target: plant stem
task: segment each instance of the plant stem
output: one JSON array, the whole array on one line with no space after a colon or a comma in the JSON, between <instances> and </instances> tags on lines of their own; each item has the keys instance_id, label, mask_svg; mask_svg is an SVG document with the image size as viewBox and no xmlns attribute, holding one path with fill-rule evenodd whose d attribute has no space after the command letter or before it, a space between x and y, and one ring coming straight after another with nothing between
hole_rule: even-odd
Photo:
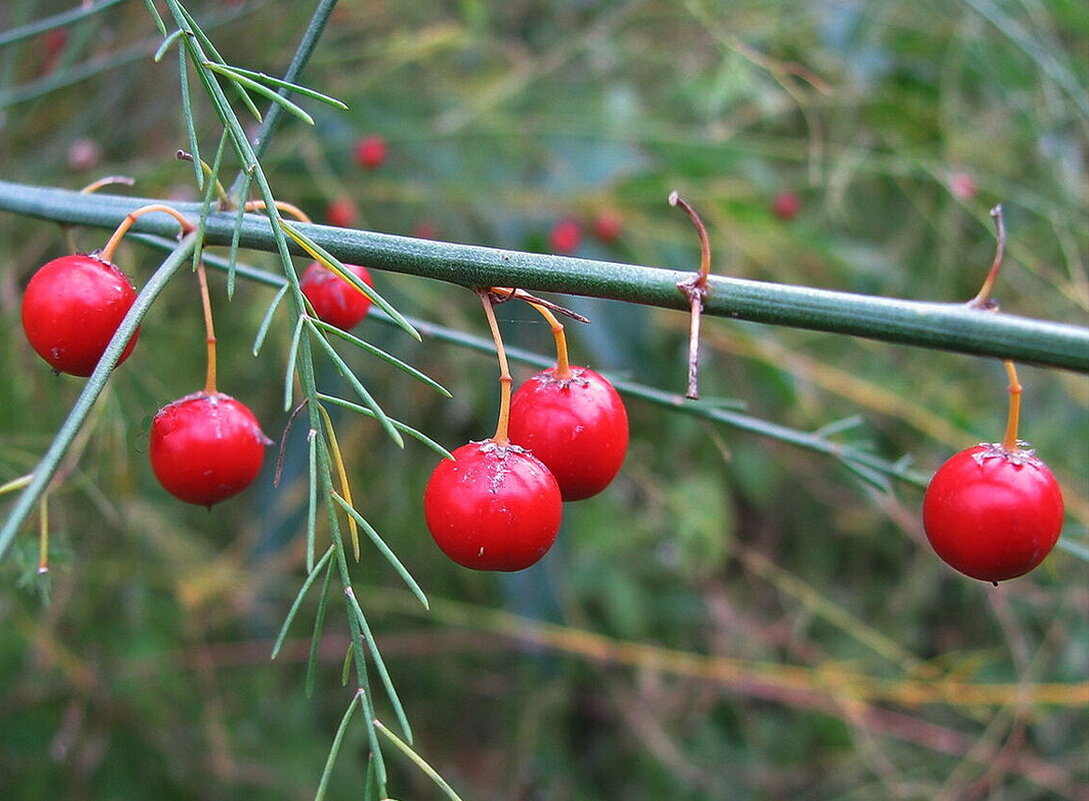
<instances>
[{"instance_id":1,"label":"plant stem","mask_svg":"<svg viewBox=\"0 0 1089 801\"><path fill-rule=\"evenodd\" d=\"M203 262L199 262L196 270L199 284L206 334L207 360L206 377L204 392L210 395L217 394L216 371L216 339L209 291L205 268Z\"/></svg>"},{"instance_id":2,"label":"plant stem","mask_svg":"<svg viewBox=\"0 0 1089 801\"><path fill-rule=\"evenodd\" d=\"M1003 262L1006 243L1006 232L1003 215L1002 206L997 204L990 212L996 228L996 251L989 271L977 294L967 305L972 308L987 310L993 307L991 295Z\"/></svg>"},{"instance_id":3,"label":"plant stem","mask_svg":"<svg viewBox=\"0 0 1089 801\"><path fill-rule=\"evenodd\" d=\"M555 340L557 356L554 377L560 380L567 380L571 378L571 371L564 327L550 310L537 303L530 302L531 306L544 317L549 324Z\"/></svg>"},{"instance_id":4,"label":"plant stem","mask_svg":"<svg viewBox=\"0 0 1089 801\"><path fill-rule=\"evenodd\" d=\"M505 447L509 442L508 433L512 378L510 372L506 354L490 295L486 289L478 292L481 299L495 345L500 371L499 377L501 394L500 405L496 430L492 439L498 444Z\"/></svg>"},{"instance_id":5,"label":"plant stem","mask_svg":"<svg viewBox=\"0 0 1089 801\"><path fill-rule=\"evenodd\" d=\"M145 214L156 212L163 212L171 215L180 223L183 235L190 233L194 227L181 213L169 206L159 203L151 203L128 213L121 222L106 244L101 250L99 255L102 260L112 263L114 252L124 236L136 221Z\"/></svg>"},{"instance_id":6,"label":"plant stem","mask_svg":"<svg viewBox=\"0 0 1089 801\"><path fill-rule=\"evenodd\" d=\"M1009 360L1004 360L1004 366L1008 377L1009 405L1006 431L1002 444L1005 451L1012 451L1018 449L1018 434L1020 414L1022 389L1014 363Z\"/></svg>"},{"instance_id":7,"label":"plant stem","mask_svg":"<svg viewBox=\"0 0 1089 801\"><path fill-rule=\"evenodd\" d=\"M710 275L704 306L705 315L864 337L881 341L980 356L987 356L1089 373L1089 328L1003 314L979 314L962 303L914 301ZM298 223L294 227L346 263L365 264L371 268L450 282L465 287L520 286L526 289L587 296L688 311L689 306L677 291L678 271L657 267L504 250ZM152 200L102 194L91 197L68 190L0 181L0 209L58 222L112 228L130 210ZM237 244L255 250L279 252L278 224L258 215L246 215L242 220ZM205 245L231 246L238 217L232 213L213 212L206 217ZM138 221L135 230L170 237L175 233L170 224L153 216ZM201 203L177 204L178 208L199 216ZM264 193L266 188L257 172L253 176Z\"/></svg>"},{"instance_id":8,"label":"plant stem","mask_svg":"<svg viewBox=\"0 0 1089 801\"><path fill-rule=\"evenodd\" d=\"M700 321L704 306L704 301L708 291L707 286L711 259L709 239L705 226L693 207L674 191L668 198L670 205L680 207L689 217L696 228L699 237L701 258L699 271L695 277L678 283L677 286L685 296L689 304L690 312L690 323L688 369L688 379L686 397L693 400L698 399L698 367L700 336Z\"/></svg>"}]
</instances>

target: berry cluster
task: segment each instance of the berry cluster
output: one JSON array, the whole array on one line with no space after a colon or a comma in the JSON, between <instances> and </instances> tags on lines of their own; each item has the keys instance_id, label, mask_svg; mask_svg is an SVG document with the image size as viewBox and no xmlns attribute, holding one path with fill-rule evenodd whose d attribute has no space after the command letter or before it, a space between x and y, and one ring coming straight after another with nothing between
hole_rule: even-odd
<instances>
[{"instance_id":1,"label":"berry cluster","mask_svg":"<svg viewBox=\"0 0 1089 801\"><path fill-rule=\"evenodd\" d=\"M152 419L149 456L154 475L168 492L185 502L209 507L246 489L260 472L266 447L271 444L248 406L216 389L215 338L206 279L203 266L197 268L207 332L208 364L205 389L164 405ZM177 210L156 203L130 213L101 252L60 257L42 266L29 281L22 300L22 324L30 345L57 372L87 377L93 373L138 296L132 282L110 259L128 228L142 215L154 211L171 213L187 233L193 227ZM303 273L299 286L318 319L345 330L355 326L367 315L372 300L321 263L313 262ZM136 329L114 364L118 367L133 352L140 328ZM373 285L368 271L364 267L345 265L364 285ZM246 205L248 211L264 206L256 201ZM284 203L285 209L301 216L299 211Z\"/></svg>"},{"instance_id":2,"label":"berry cluster","mask_svg":"<svg viewBox=\"0 0 1089 801\"><path fill-rule=\"evenodd\" d=\"M488 293L482 294L499 355L503 393L496 435L489 439L460 446L434 469L424 492L424 511L428 528L440 549L456 563L477 570L518 571L538 562L554 543L561 524L563 502L581 500L600 493L618 473L626 453L628 441L628 416L619 394L608 380L590 368L568 365L562 324L540 303L532 303L551 323L557 342L557 366L531 376L511 397L509 371Z\"/></svg>"}]
</instances>

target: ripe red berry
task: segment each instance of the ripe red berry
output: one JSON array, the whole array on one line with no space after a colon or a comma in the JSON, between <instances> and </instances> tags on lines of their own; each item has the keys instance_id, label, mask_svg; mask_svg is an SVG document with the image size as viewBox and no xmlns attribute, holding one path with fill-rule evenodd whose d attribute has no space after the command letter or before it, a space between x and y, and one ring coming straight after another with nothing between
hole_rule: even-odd
<instances>
[{"instance_id":1,"label":"ripe red berry","mask_svg":"<svg viewBox=\"0 0 1089 801\"><path fill-rule=\"evenodd\" d=\"M300 285L303 293L313 306L318 319L348 331L365 318L371 305L371 300L356 288L321 264L315 261L308 266L300 280ZM344 265L369 286L374 286L369 272L365 267L355 265Z\"/></svg>"},{"instance_id":2,"label":"ripe red berry","mask_svg":"<svg viewBox=\"0 0 1089 801\"><path fill-rule=\"evenodd\" d=\"M561 523L562 501L556 479L537 458L516 445L501 445L492 440L467 443L453 451L454 461L444 459L433 471L424 493L424 511L428 529L439 548L457 564L478 570L515 571L529 567L543 557L555 540Z\"/></svg>"},{"instance_id":3,"label":"ripe red berry","mask_svg":"<svg viewBox=\"0 0 1089 801\"><path fill-rule=\"evenodd\" d=\"M512 396L509 424L509 436L511 441L529 450L548 467L556 478L565 501L581 500L601 492L616 476L625 458L629 436L627 414L622 400L610 382L590 368L572 366L570 379L555 378L555 367L538 373L525 382Z\"/></svg>"},{"instance_id":4,"label":"ripe red berry","mask_svg":"<svg viewBox=\"0 0 1089 801\"><path fill-rule=\"evenodd\" d=\"M344 228L351 226L354 222L356 218L356 208L354 203L348 198L338 198L329 202L326 209L326 220L328 224L336 227Z\"/></svg>"},{"instance_id":5,"label":"ripe red berry","mask_svg":"<svg viewBox=\"0 0 1089 801\"><path fill-rule=\"evenodd\" d=\"M136 299L136 292L128 278L113 264L90 255L79 254L60 257L42 266L29 281L22 302L22 323L27 338L34 350L57 371L88 377L97 365L122 320ZM120 356L118 365L127 358L136 344L138 329Z\"/></svg>"},{"instance_id":6,"label":"ripe red berry","mask_svg":"<svg viewBox=\"0 0 1089 801\"><path fill-rule=\"evenodd\" d=\"M552 228L549 235L549 243L552 251L561 254L568 254L574 252L578 247L581 241L582 232L578 222L570 218L557 222Z\"/></svg>"},{"instance_id":7,"label":"ripe red berry","mask_svg":"<svg viewBox=\"0 0 1089 801\"><path fill-rule=\"evenodd\" d=\"M924 496L923 521L927 537L937 554L952 567L973 578L994 582L1015 578L1035 568L1055 546L1063 524L1063 501L1061 491L1052 473L1029 449L1008 450L1000 444L981 444L956 454L941 466L933 477Z\"/></svg>"},{"instance_id":8,"label":"ripe red berry","mask_svg":"<svg viewBox=\"0 0 1089 801\"><path fill-rule=\"evenodd\" d=\"M802 202L800 197L797 192L791 191L784 191L777 194L773 200L772 205L772 212L778 218L785 221L793 220L797 216L801 209Z\"/></svg>"},{"instance_id":9,"label":"ripe red berry","mask_svg":"<svg viewBox=\"0 0 1089 801\"><path fill-rule=\"evenodd\" d=\"M611 244L617 241L622 233L623 225L623 219L619 212L611 209L602 210L595 218L593 225L594 234L602 243Z\"/></svg>"},{"instance_id":10,"label":"ripe red berry","mask_svg":"<svg viewBox=\"0 0 1089 801\"><path fill-rule=\"evenodd\" d=\"M964 172L957 172L950 176L949 182L951 191L956 198L964 200L971 200L978 194L978 187L974 178L970 173Z\"/></svg>"},{"instance_id":11,"label":"ripe red berry","mask_svg":"<svg viewBox=\"0 0 1089 801\"><path fill-rule=\"evenodd\" d=\"M384 163L388 151L386 140L382 137L375 134L361 138L356 144L354 154L356 163L362 168L370 170L376 169Z\"/></svg>"},{"instance_id":12,"label":"ripe red berry","mask_svg":"<svg viewBox=\"0 0 1089 801\"><path fill-rule=\"evenodd\" d=\"M208 507L242 491L253 482L261 468L265 447L271 443L261 430L258 422L247 406L223 393L198 392L184 397L165 406L156 414L151 427L149 453L153 472L166 491L183 501Z\"/></svg>"}]
</instances>

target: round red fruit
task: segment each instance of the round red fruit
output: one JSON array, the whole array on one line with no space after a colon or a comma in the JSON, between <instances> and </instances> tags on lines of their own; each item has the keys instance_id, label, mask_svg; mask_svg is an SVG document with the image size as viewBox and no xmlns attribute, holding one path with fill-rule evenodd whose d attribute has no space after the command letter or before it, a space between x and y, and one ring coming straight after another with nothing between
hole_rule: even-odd
<instances>
[{"instance_id":1,"label":"round red fruit","mask_svg":"<svg viewBox=\"0 0 1089 801\"><path fill-rule=\"evenodd\" d=\"M574 252L579 246L582 234L581 227L577 221L570 219L558 221L552 228L549 235L550 246L553 252L561 254L568 254Z\"/></svg>"},{"instance_id":2,"label":"round red fruit","mask_svg":"<svg viewBox=\"0 0 1089 801\"><path fill-rule=\"evenodd\" d=\"M581 500L601 492L618 473L626 454L629 436L627 414L622 400L610 382L590 368L572 366L570 378L556 378L555 367L538 373L525 382L512 396L508 434L511 441L529 450L548 467L556 478L565 501Z\"/></svg>"},{"instance_id":3,"label":"round red fruit","mask_svg":"<svg viewBox=\"0 0 1089 801\"><path fill-rule=\"evenodd\" d=\"M800 195L796 192L792 191L784 191L777 194L773 200L772 205L773 214L778 218L784 221L789 221L794 219L800 211L802 203Z\"/></svg>"},{"instance_id":4,"label":"round red fruit","mask_svg":"<svg viewBox=\"0 0 1089 801\"><path fill-rule=\"evenodd\" d=\"M623 228L623 218L618 211L611 209L600 211L594 220L593 228L594 234L603 243L610 244L614 243L620 238Z\"/></svg>"},{"instance_id":5,"label":"round red fruit","mask_svg":"<svg viewBox=\"0 0 1089 801\"><path fill-rule=\"evenodd\" d=\"M365 318L372 303L370 299L355 287L320 263L315 261L308 266L300 280L301 290L313 307L318 318L343 330L349 330ZM344 265L367 286L374 286L368 270L364 267L356 265Z\"/></svg>"},{"instance_id":6,"label":"round red fruit","mask_svg":"<svg viewBox=\"0 0 1089 801\"><path fill-rule=\"evenodd\" d=\"M1049 469L1029 450L1020 448L1011 451L998 444L982 444L956 454L941 466L932 478L924 496L923 521L927 537L937 554L949 565L970 577L995 583L1021 576L1036 567L1054 547L1062 528L1064 508L1060 487Z\"/></svg>"},{"instance_id":7,"label":"round red fruit","mask_svg":"<svg viewBox=\"0 0 1089 801\"><path fill-rule=\"evenodd\" d=\"M255 416L244 404L225 394L199 392L170 403L156 414L151 427L149 453L153 472L166 490L182 501L209 507L246 489L254 480L261 469L265 448L272 442L263 434Z\"/></svg>"},{"instance_id":8,"label":"round red fruit","mask_svg":"<svg viewBox=\"0 0 1089 801\"><path fill-rule=\"evenodd\" d=\"M388 150L386 140L382 137L375 134L361 138L356 144L354 154L356 163L363 168L370 170L377 169L385 162Z\"/></svg>"},{"instance_id":9,"label":"round red fruit","mask_svg":"<svg viewBox=\"0 0 1089 801\"><path fill-rule=\"evenodd\" d=\"M428 529L439 548L458 565L479 570L498 571L517 571L529 567L541 559L555 541L562 518L562 499L555 478L539 460L522 448L487 440L467 444L453 451L454 460L444 459L433 471L424 493L424 511Z\"/></svg>"},{"instance_id":10,"label":"round red fruit","mask_svg":"<svg viewBox=\"0 0 1089 801\"><path fill-rule=\"evenodd\" d=\"M341 228L346 228L351 226L354 222L356 218L356 208L354 203L348 198L338 198L329 202L326 209L326 219L329 225Z\"/></svg>"},{"instance_id":11,"label":"round red fruit","mask_svg":"<svg viewBox=\"0 0 1089 801\"><path fill-rule=\"evenodd\" d=\"M34 350L57 371L88 377L97 365L122 320L135 301L136 291L127 277L113 264L90 255L77 254L58 258L42 266L29 281L22 300L22 323L27 338ZM129 356L138 338L137 329L118 359L118 365Z\"/></svg>"}]
</instances>

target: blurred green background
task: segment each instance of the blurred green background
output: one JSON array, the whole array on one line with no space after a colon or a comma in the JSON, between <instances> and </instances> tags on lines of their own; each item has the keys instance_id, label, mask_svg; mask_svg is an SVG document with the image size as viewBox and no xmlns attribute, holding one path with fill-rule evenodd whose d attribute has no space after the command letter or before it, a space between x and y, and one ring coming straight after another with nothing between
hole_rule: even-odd
<instances>
[{"instance_id":1,"label":"blurred green background","mask_svg":"<svg viewBox=\"0 0 1089 801\"><path fill-rule=\"evenodd\" d=\"M822 456L630 400L632 444L623 473L602 496L568 507L558 545L536 568L506 577L463 570L441 556L424 529L420 498L436 456L412 441L400 451L370 422L337 418L357 503L431 597L424 612L372 549L354 569L355 586L413 723L418 751L467 799L510 801L618 799L1089 799L1089 566L1070 551L1089 547L1089 379L1026 367L1023 430L1067 491L1066 544L1030 576L994 588L951 572L925 546L913 485L880 492ZM326 221L329 202L350 200L356 228L544 252L556 222L575 219L583 229L576 255L687 269L699 263L692 225L665 201L675 188L699 209L710 230L715 270L737 276L913 299L955 301L973 296L994 254L989 208L1004 203L1011 242L997 295L1006 311L1085 326L1089 321L1089 15L1082 0L980 0L886 3L873 0L386 2L343 1L302 81L349 104L347 113L305 102L317 125L286 119L263 162L276 194ZM50 499L51 574L38 578L36 526L28 524L0 567L0 799L304 799L312 796L350 691L339 682L348 629L339 602L331 604L314 695L306 698L303 681L315 604L304 603L281 657L270 663L271 642L303 578L306 451L298 432L287 438L282 484L273 488L274 453L256 487L208 512L173 501L147 468L147 427L157 407L203 384L204 337L195 284L183 273L150 312L134 355L114 376ZM152 64L160 39L142 1L130 0L63 30L0 47L0 177L76 189L106 174L131 175L138 196L193 199L193 169L173 157L186 144L174 52ZM1006 380L999 362L717 319L705 324L703 395L739 400L751 414L806 431L859 415L841 438L930 471L961 447L1002 437ZM19 325L20 288L37 266L67 250L61 228L2 214L0 230L0 484L32 470L83 384L53 375L24 342ZM347 355L387 410L451 448L492 433L498 394L494 361L485 355L405 335L370 319L358 331L446 384L452 401L355 352ZM607 301L559 298L594 321L568 325L574 361L655 387L683 392L686 317ZM228 303L222 275L212 274L223 390L249 403L275 440L283 434L282 375L290 333L284 309L258 359L249 350L273 290L243 282ZM312 3L247 1L189 3L228 62L276 75L287 67ZM375 274L377 286L405 313L470 332L486 333L477 298L463 289L402 275ZM329 798L359 798L367 747L357 719L332 775ZM528 310L499 307L507 343L548 354L551 334ZM75 0L11 0L0 7L0 32L76 5ZM390 752L393 795L408 800L442 796L412 765ZM126 243L117 258L140 286L162 256ZM357 140L383 136L389 155L378 169L362 169L352 157ZM219 131L203 99L195 108L203 147L212 154ZM101 247L107 231L72 230L80 249ZM623 221L616 240L594 235L602 213ZM775 213L781 193L797 193L798 215ZM276 271L272 255L244 252L245 262ZM326 368L322 388L349 394Z\"/></svg>"}]
</instances>

